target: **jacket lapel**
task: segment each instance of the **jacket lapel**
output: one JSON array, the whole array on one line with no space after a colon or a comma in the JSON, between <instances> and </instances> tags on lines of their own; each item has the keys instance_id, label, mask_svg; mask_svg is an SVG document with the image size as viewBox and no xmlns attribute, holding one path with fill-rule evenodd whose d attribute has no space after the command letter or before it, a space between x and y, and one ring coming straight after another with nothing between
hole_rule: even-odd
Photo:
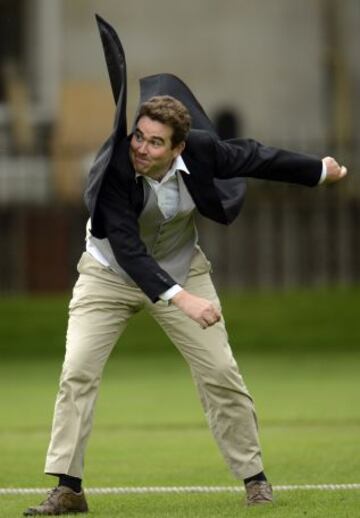
<instances>
[{"instance_id":1,"label":"jacket lapel","mask_svg":"<svg viewBox=\"0 0 360 518\"><path fill-rule=\"evenodd\" d=\"M111 84L113 94L116 105L116 110L113 130L110 136L101 147L89 172L87 183L84 196L86 206L87 206L94 226L96 227L96 214L97 198L99 194L104 177L113 157L116 145L124 140L127 134L126 108L127 96L127 92L126 63L124 50L118 37L115 31L110 24L109 24L98 15L96 17L101 39ZM103 230L99 228L99 233Z\"/></svg>"},{"instance_id":2,"label":"jacket lapel","mask_svg":"<svg viewBox=\"0 0 360 518\"><path fill-rule=\"evenodd\" d=\"M97 23L101 39L106 62L112 90L115 103L117 107L115 117L114 128L116 129L117 139L125 138L127 134L126 107L127 97L127 86L126 63L125 54L120 40L114 28L97 14L96 16Z\"/></svg>"}]
</instances>

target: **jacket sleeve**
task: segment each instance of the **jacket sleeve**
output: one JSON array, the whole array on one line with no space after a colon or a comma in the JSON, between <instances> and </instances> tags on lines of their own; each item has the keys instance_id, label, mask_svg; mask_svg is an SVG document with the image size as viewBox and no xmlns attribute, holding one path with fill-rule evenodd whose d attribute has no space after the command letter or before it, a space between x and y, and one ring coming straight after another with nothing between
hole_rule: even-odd
<instances>
[{"instance_id":1,"label":"jacket sleeve","mask_svg":"<svg viewBox=\"0 0 360 518\"><path fill-rule=\"evenodd\" d=\"M299 184L309 186L313 186L317 185L320 179L322 168L322 163L320 159L307 155L283 150L271 147L267 147L254 140L248 139L234 139L223 141L213 139L213 143L216 163L216 177L222 178L245 177Z\"/></svg>"},{"instance_id":2,"label":"jacket sleeve","mask_svg":"<svg viewBox=\"0 0 360 518\"><path fill-rule=\"evenodd\" d=\"M148 254L146 247L140 237L137 215L130 199L129 179L123 178L116 167L110 166L103 183L100 193L98 203L99 214L103 221L104 228L117 262L153 302L159 301L159 295L177 283L159 265L152 256Z\"/></svg>"}]
</instances>

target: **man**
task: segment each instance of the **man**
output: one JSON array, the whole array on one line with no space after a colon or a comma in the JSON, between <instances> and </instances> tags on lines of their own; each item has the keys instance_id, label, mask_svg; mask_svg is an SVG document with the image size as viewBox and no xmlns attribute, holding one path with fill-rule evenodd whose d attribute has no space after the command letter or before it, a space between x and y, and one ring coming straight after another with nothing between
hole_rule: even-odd
<instances>
[{"instance_id":1,"label":"man","mask_svg":"<svg viewBox=\"0 0 360 518\"><path fill-rule=\"evenodd\" d=\"M47 456L45 472L59 477L59 484L40 506L29 508L24 515L55 515L87 511L88 507L81 487L85 447L91 428L92 415L103 368L114 346L132 315L144 308L157 320L189 364L210 427L225 460L236 477L244 481L249 505L272 502L272 489L265 475L261 457L254 404L240 374L229 344L218 298L209 274L209 263L198 245L194 216L195 208L211 219L225 223L235 218L241 205L243 192L235 181L245 177L292 182L312 186L325 182L336 182L346 175L346 169L329 157L322 160L263 146L252 140L220 141L211 131L191 129L191 116L183 103L169 95L157 95L143 102L137 115L133 132L127 137L117 138L111 147L110 159L104 160L101 151L95 169L97 180L101 171L101 183L90 179L88 195L91 217L87 239L87 248L78 265L79 275L70 305L66 352L55 410L51 440ZM223 198L228 183L230 198Z\"/></svg>"}]
</instances>

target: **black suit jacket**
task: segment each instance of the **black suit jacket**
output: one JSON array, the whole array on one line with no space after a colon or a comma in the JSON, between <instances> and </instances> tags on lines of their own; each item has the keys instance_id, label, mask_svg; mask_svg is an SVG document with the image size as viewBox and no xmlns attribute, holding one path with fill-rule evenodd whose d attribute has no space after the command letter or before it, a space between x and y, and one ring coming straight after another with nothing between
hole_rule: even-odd
<instances>
[{"instance_id":1,"label":"black suit jacket","mask_svg":"<svg viewBox=\"0 0 360 518\"><path fill-rule=\"evenodd\" d=\"M264 146L252 140L220 141L206 131L197 130L190 133L182 156L191 175L183 174L184 181L200 214L217 222L227 224L234 220L240 209L243 198L242 190L237 191L235 184L232 195L223 196L222 185L234 178L249 177L288 182L312 186L318 184L322 166L321 160L311 157ZM137 181L129 156L129 137L118 146L108 167L95 203L96 208L92 216L92 234L99 238L108 237L117 261L153 302L157 301L160 294L175 284L174 280L164 271L147 251L139 235L138 217L144 205L144 195L141 181Z\"/></svg>"},{"instance_id":2,"label":"black suit jacket","mask_svg":"<svg viewBox=\"0 0 360 518\"><path fill-rule=\"evenodd\" d=\"M184 174L183 179L196 206L202 215L219 223L230 224L240 212L246 190L245 177L249 177L303 184L311 186L318 184L322 165L319 159L264 146L253 140L236 139L221 142L204 111L192 93L182 81L169 74L159 74L141 79L141 102L155 95L172 95L184 103L192 115L192 127L182 156L191 175ZM144 195L141 182L136 182L135 173L129 157L129 144L131 136L126 137L126 67L124 51L116 32L107 22L97 17L113 92L117 107L113 132L100 150L89 175L85 199L91 218L93 236L100 238L108 237L118 263L154 303L161 294L176 283L148 253L139 235L138 218L144 203Z\"/></svg>"}]
</instances>

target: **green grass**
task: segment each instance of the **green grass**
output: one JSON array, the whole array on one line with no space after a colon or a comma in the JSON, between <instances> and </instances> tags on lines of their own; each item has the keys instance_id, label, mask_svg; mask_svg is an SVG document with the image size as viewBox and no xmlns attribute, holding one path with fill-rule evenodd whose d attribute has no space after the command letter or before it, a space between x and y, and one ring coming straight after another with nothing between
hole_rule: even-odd
<instances>
[{"instance_id":1,"label":"green grass","mask_svg":"<svg viewBox=\"0 0 360 518\"><path fill-rule=\"evenodd\" d=\"M242 352L261 353L268 351L294 352L331 351L357 351L360 341L359 311L360 287L308 290L289 292L240 293L228 294L222 298L224 313L233 348ZM62 297L18 297L0 298L0 350L1 356L62 356L63 352L69 294ZM164 353L169 349L169 343L157 325L146 314L142 313L134 318L124 336L121 345L115 353L130 354L158 351Z\"/></svg>"},{"instance_id":2,"label":"green grass","mask_svg":"<svg viewBox=\"0 0 360 518\"><path fill-rule=\"evenodd\" d=\"M359 437L360 433L359 375L360 352L355 350L359 332L357 322L359 289L311 293L246 295L225 297L224 306L240 368L255 399L260 421L261 439L267 473L274 484L360 483ZM207 428L186 365L147 317L139 316L135 325L131 326L106 368L97 407L94 430L88 447L85 482L87 486L233 485L237 483L228 472ZM61 362L60 352L66 318L63 299L1 300L0 344L7 346L0 365L0 487L50 487L53 481L42 474ZM360 515L360 490L327 492L312 491L278 492L276 506L245 510L242 495L221 494L90 496L91 516L211 518L219 517L355 517ZM0 517L19 517L24 508L41 500L38 495L4 496L0 497ZM153 343L145 342L144 336L155 338Z\"/></svg>"}]
</instances>

